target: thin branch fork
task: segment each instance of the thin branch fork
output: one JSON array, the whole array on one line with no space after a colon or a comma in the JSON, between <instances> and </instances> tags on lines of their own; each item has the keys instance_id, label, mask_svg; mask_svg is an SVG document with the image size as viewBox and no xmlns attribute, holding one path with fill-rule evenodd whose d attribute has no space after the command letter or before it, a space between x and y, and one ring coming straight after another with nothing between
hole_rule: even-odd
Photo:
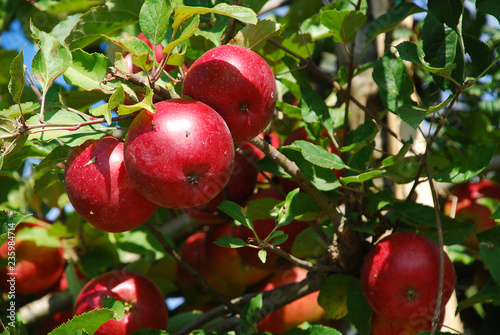
<instances>
[{"instance_id":1,"label":"thin branch fork","mask_svg":"<svg viewBox=\"0 0 500 335\"><path fill-rule=\"evenodd\" d=\"M110 72L114 77L118 78L123 79L137 85L145 88L150 87L153 91L158 100L165 100L172 99L172 95L171 95L170 91L159 85L155 82L150 85L148 81L144 77L134 74L129 73L125 73L121 71L115 67L111 67Z\"/></svg>"}]
</instances>

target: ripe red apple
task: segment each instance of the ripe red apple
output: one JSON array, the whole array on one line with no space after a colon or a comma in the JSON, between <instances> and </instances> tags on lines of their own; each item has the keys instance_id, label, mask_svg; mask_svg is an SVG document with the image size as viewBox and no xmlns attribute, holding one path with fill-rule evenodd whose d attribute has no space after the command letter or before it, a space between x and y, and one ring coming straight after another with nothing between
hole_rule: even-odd
<instances>
[{"instance_id":1,"label":"ripe red apple","mask_svg":"<svg viewBox=\"0 0 500 335\"><path fill-rule=\"evenodd\" d=\"M324 309L318 303L319 290L296 300L273 312L265 317L258 325L259 332L270 332L280 334L307 321L312 322L316 322L321 320L324 314ZM284 285L300 282L306 278L308 271L298 267L292 267L291 269L277 273L267 281L260 289L260 291L268 291ZM278 296L272 296L277 302L282 299ZM267 305L263 307L269 308Z\"/></svg>"},{"instance_id":2,"label":"ripe red apple","mask_svg":"<svg viewBox=\"0 0 500 335\"><path fill-rule=\"evenodd\" d=\"M469 221L475 223L475 228L472 234L467 237L464 244L472 248L477 249L479 244L476 234L477 233L497 225L496 220L489 218L493 214L491 208L478 203L478 199L488 198L500 200L500 185L494 182L487 180L482 180L477 183L467 183L460 185L453 190L453 196L457 198L456 208L452 199L447 201L443 209L446 215L451 215L453 210L455 210L455 218L462 221Z\"/></svg>"},{"instance_id":3,"label":"ripe red apple","mask_svg":"<svg viewBox=\"0 0 500 335\"><path fill-rule=\"evenodd\" d=\"M225 120L232 134L235 143L247 141L256 136L264 130L272 119L277 99L276 85L274 75L270 67L262 57L249 49L234 45L223 45L208 51L196 60L187 71L183 84L182 94L203 102L215 109Z\"/></svg>"},{"instance_id":4,"label":"ripe red apple","mask_svg":"<svg viewBox=\"0 0 500 335\"><path fill-rule=\"evenodd\" d=\"M124 317L120 321L114 320L110 320L104 323L94 334L97 335L105 335L109 334L120 335L130 334L144 328L148 328L162 330L166 330L168 319L168 310L162 292L154 282L144 275L132 271L122 270L108 272L90 280L83 288L76 299L74 309L74 314L78 315L98 308L102 308L102 298L107 297L112 297L119 301L123 302L125 309Z\"/></svg>"},{"instance_id":5,"label":"ripe red apple","mask_svg":"<svg viewBox=\"0 0 500 335\"><path fill-rule=\"evenodd\" d=\"M233 170L228 183L224 189L210 201L206 203L197 206L185 208L184 210L187 215L196 220L203 223L210 224L226 222L232 220L227 216L218 210L218 207L222 201L229 200L239 204L243 203L253 192L256 184L258 170L241 154L236 151Z\"/></svg>"},{"instance_id":6,"label":"ripe red apple","mask_svg":"<svg viewBox=\"0 0 500 335\"><path fill-rule=\"evenodd\" d=\"M237 249L218 246L214 242L219 238L225 236L235 236L236 228L232 223L224 223L224 224L213 226L207 233L207 248L206 252L209 265L212 269L232 283L246 285L253 285L265 278L271 273L267 270L258 268L249 264L242 258Z\"/></svg>"},{"instance_id":7,"label":"ripe red apple","mask_svg":"<svg viewBox=\"0 0 500 335\"><path fill-rule=\"evenodd\" d=\"M212 108L200 102L189 99L173 99L154 104L158 113L152 113L146 110L142 111L133 121L126 136L124 154L125 166L133 185L147 199L161 206L169 208L182 208L196 206L211 200L222 190L229 180L232 172L234 157L234 150L232 138L225 122Z\"/></svg>"},{"instance_id":8,"label":"ripe red apple","mask_svg":"<svg viewBox=\"0 0 500 335\"><path fill-rule=\"evenodd\" d=\"M372 248L366 257L362 266L361 279L363 292L372 310L386 318L403 322L408 322L412 320L432 320L435 308L438 291L439 273L439 247L437 243L422 235L410 232L398 232L385 237ZM444 282L441 308L444 308L454 289L455 281L455 273L453 265L448 256L445 254L445 261Z\"/></svg>"},{"instance_id":9,"label":"ripe red apple","mask_svg":"<svg viewBox=\"0 0 500 335\"><path fill-rule=\"evenodd\" d=\"M244 260L254 266L263 269L273 271L279 271L291 267L292 263L273 252L267 252L266 262L263 264L258 255L259 249L248 247L238 248L238 251ZM290 253L294 242L297 235L309 226L308 222L294 220L290 224L283 226L277 229L284 232L288 237L286 241L278 246L284 251ZM276 224L274 217L267 219L263 219L253 220L254 229L257 235L261 239L266 238L272 231ZM273 189L265 189L258 192L247 199L247 203L252 200L262 198L271 197L277 199L282 199L281 195ZM235 233L235 236L245 241L255 240L254 234L249 228L242 226L238 226Z\"/></svg>"},{"instance_id":10,"label":"ripe red apple","mask_svg":"<svg viewBox=\"0 0 500 335\"><path fill-rule=\"evenodd\" d=\"M0 288L5 292L10 292L13 288L16 295L23 296L27 296L33 294L39 294L47 290L59 280L63 274L66 262L63 256L63 249L59 247L38 246L35 241L27 240L16 238L14 244L12 240L7 240L0 248L0 259L7 259L7 266L0 270ZM25 223L23 222L16 227L15 232L16 236L23 229L27 228L46 229L48 227L32 223Z\"/></svg>"},{"instance_id":11,"label":"ripe red apple","mask_svg":"<svg viewBox=\"0 0 500 335\"><path fill-rule=\"evenodd\" d=\"M228 298L234 298L239 296L243 293L247 286L242 284L236 284L230 281L225 277L215 271L210 265L210 261L207 254L207 232L199 232L193 234L186 239L180 251L182 258L188 263L213 287L222 294ZM177 283L179 287L183 292L188 304L195 304L199 307L214 298L209 293L203 290L203 288L196 279L178 263L177 276Z\"/></svg>"},{"instance_id":12,"label":"ripe red apple","mask_svg":"<svg viewBox=\"0 0 500 335\"><path fill-rule=\"evenodd\" d=\"M150 218L156 211L158 206L145 198L134 188L126 171L123 157L124 143L120 140L111 136L106 136L99 140L88 140L80 146L73 149L66 164L65 179L66 190L70 201L77 213L98 229L109 232L124 232L140 226Z\"/></svg>"},{"instance_id":13,"label":"ripe red apple","mask_svg":"<svg viewBox=\"0 0 500 335\"><path fill-rule=\"evenodd\" d=\"M419 320L413 320L406 322L397 321L388 319L373 312L371 323L371 331L370 335L415 335L422 331L431 330L432 326L432 320L427 320L423 319ZM441 319L444 319L444 313L441 314Z\"/></svg>"}]
</instances>

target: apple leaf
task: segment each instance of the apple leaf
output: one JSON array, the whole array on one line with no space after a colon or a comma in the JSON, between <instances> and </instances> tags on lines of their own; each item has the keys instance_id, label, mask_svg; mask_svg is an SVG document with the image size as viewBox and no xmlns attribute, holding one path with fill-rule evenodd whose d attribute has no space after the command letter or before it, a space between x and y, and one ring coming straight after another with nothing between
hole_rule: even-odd
<instances>
[{"instance_id":1,"label":"apple leaf","mask_svg":"<svg viewBox=\"0 0 500 335\"><path fill-rule=\"evenodd\" d=\"M104 323L114 318L115 313L113 310L106 308L95 309L95 310L75 316L72 319L58 327L47 335L58 335L77 334L82 331L83 331L90 335L93 335L100 326Z\"/></svg>"},{"instance_id":2,"label":"apple leaf","mask_svg":"<svg viewBox=\"0 0 500 335\"><path fill-rule=\"evenodd\" d=\"M239 238L230 236L222 236L212 243L222 247L233 248L239 248L244 247L248 245L246 242Z\"/></svg>"},{"instance_id":3,"label":"apple leaf","mask_svg":"<svg viewBox=\"0 0 500 335\"><path fill-rule=\"evenodd\" d=\"M146 93L143 99L139 102L133 105L119 104L118 107L117 113L120 115L127 115L143 109L151 112L155 114L156 110L153 104L153 98L154 94L153 90L148 87L146 87ZM111 102L111 97L110 100Z\"/></svg>"},{"instance_id":4,"label":"apple leaf","mask_svg":"<svg viewBox=\"0 0 500 335\"><path fill-rule=\"evenodd\" d=\"M306 329L302 330L301 335L342 335L342 333L337 330L333 328L322 325L312 325Z\"/></svg>"},{"instance_id":5,"label":"apple leaf","mask_svg":"<svg viewBox=\"0 0 500 335\"><path fill-rule=\"evenodd\" d=\"M313 227L309 227L304 230L298 234L293 243L291 251L292 255L299 258L318 257L326 254L326 251L328 246L324 240L319 236L317 231ZM334 227L330 225L326 226L321 225L320 228L327 236L332 236L335 232Z\"/></svg>"},{"instance_id":6,"label":"apple leaf","mask_svg":"<svg viewBox=\"0 0 500 335\"><path fill-rule=\"evenodd\" d=\"M318 298L319 305L325 309L325 317L337 320L346 316L348 312L347 305L347 295L350 286L358 280L355 277L343 274L335 274L327 277L323 283Z\"/></svg>"},{"instance_id":7,"label":"apple leaf","mask_svg":"<svg viewBox=\"0 0 500 335\"><path fill-rule=\"evenodd\" d=\"M256 25L247 25L240 30L236 35L231 42L234 44L242 46L247 48L256 50L263 46L268 39L279 34L281 29L281 25L275 21L269 20L259 20Z\"/></svg>"},{"instance_id":8,"label":"apple leaf","mask_svg":"<svg viewBox=\"0 0 500 335\"><path fill-rule=\"evenodd\" d=\"M329 169L341 169L346 168L346 166L338 155L329 152L324 148L320 146L304 140L295 140L292 144L287 146L283 146L282 148L297 148L302 154L306 160L318 166Z\"/></svg>"},{"instance_id":9,"label":"apple leaf","mask_svg":"<svg viewBox=\"0 0 500 335\"><path fill-rule=\"evenodd\" d=\"M145 42L138 38L133 36L124 36L110 37L106 36L106 38L121 48L130 53L132 57L133 63L135 64L144 70L148 71L152 68L153 59L157 60L153 55L153 51ZM128 68L126 68L126 69L128 73Z\"/></svg>"},{"instance_id":10,"label":"apple leaf","mask_svg":"<svg viewBox=\"0 0 500 335\"><path fill-rule=\"evenodd\" d=\"M50 234L50 230L44 228L38 227L24 227L16 233L16 239L23 240L29 240L35 242L37 246L41 246L50 247L56 248L61 246L61 242L58 237L54 236Z\"/></svg>"},{"instance_id":11,"label":"apple leaf","mask_svg":"<svg viewBox=\"0 0 500 335\"><path fill-rule=\"evenodd\" d=\"M257 328L257 324L261 319L261 311L263 307L263 298L262 293L260 293L252 298L248 303L242 310L241 315L239 326L240 334L243 335L250 335L258 332Z\"/></svg>"},{"instance_id":12,"label":"apple leaf","mask_svg":"<svg viewBox=\"0 0 500 335\"><path fill-rule=\"evenodd\" d=\"M436 181L443 182L462 183L479 174L488 166L496 150L497 145L492 143L487 143L483 144L478 144L470 147L462 154L458 154L454 155L451 164L433 176Z\"/></svg>"},{"instance_id":13,"label":"apple leaf","mask_svg":"<svg viewBox=\"0 0 500 335\"><path fill-rule=\"evenodd\" d=\"M370 43L377 35L387 32L394 29L395 27L407 17L413 14L423 12L426 10L419 7L413 3L407 2L402 2L393 7L386 13L380 16L374 20L368 25L367 30L366 43Z\"/></svg>"},{"instance_id":14,"label":"apple leaf","mask_svg":"<svg viewBox=\"0 0 500 335\"><path fill-rule=\"evenodd\" d=\"M340 177L340 181L344 184L355 183L362 183L366 181L370 180L386 172L384 171L386 170L372 170L374 171L370 171L356 175L352 176L344 177Z\"/></svg>"},{"instance_id":15,"label":"apple leaf","mask_svg":"<svg viewBox=\"0 0 500 335\"><path fill-rule=\"evenodd\" d=\"M2 210L0 213L0 245L3 245L9 238L9 232L11 232L11 237L14 230L17 226L20 223L30 215L26 215L10 210Z\"/></svg>"},{"instance_id":16,"label":"apple leaf","mask_svg":"<svg viewBox=\"0 0 500 335\"><path fill-rule=\"evenodd\" d=\"M436 17L440 22L445 24L449 27L455 29L460 29L458 26L461 21L461 17L464 9L464 5L462 0L449 0L445 1L437 0L429 0L427 5L428 7L428 12Z\"/></svg>"},{"instance_id":17,"label":"apple leaf","mask_svg":"<svg viewBox=\"0 0 500 335\"><path fill-rule=\"evenodd\" d=\"M24 89L26 80L26 71L27 67L24 64L24 55L22 49L16 57L15 57L10 66L9 72L11 77L9 81L8 88L11 95L16 103L21 103L21 95Z\"/></svg>"},{"instance_id":18,"label":"apple leaf","mask_svg":"<svg viewBox=\"0 0 500 335\"><path fill-rule=\"evenodd\" d=\"M69 147L65 146L57 146L34 168L39 171L40 171L46 168L55 168L55 166L59 163L66 161L69 155L71 149Z\"/></svg>"},{"instance_id":19,"label":"apple leaf","mask_svg":"<svg viewBox=\"0 0 500 335\"><path fill-rule=\"evenodd\" d=\"M492 277L499 286L500 284L500 226L495 226L495 227L487 229L481 232L477 233L477 235L479 242L479 252L482 260L490 272Z\"/></svg>"},{"instance_id":20,"label":"apple leaf","mask_svg":"<svg viewBox=\"0 0 500 335\"><path fill-rule=\"evenodd\" d=\"M365 298L363 293L360 281L355 281L349 286L347 294L347 307L349 315L349 319L353 324L357 330L359 335L369 335L371 331L371 326L370 319L372 312L372 310Z\"/></svg>"},{"instance_id":21,"label":"apple leaf","mask_svg":"<svg viewBox=\"0 0 500 335\"><path fill-rule=\"evenodd\" d=\"M486 284L482 287L480 291L475 294L471 297L464 300L459 303L456 312L460 312L466 308L470 307L476 304L493 303L497 305L500 304L500 285L492 279L490 278Z\"/></svg>"},{"instance_id":22,"label":"apple leaf","mask_svg":"<svg viewBox=\"0 0 500 335\"><path fill-rule=\"evenodd\" d=\"M175 11L174 17L174 21L172 25L172 28L174 31L178 29L181 23L193 16L199 14L206 14L211 13L223 15L228 16L235 19L245 23L252 24L256 24L258 21L257 16L253 10L249 8L240 6L233 5L229 5L225 3L220 3L215 6L211 8L203 7L199 7L183 6L179 8Z\"/></svg>"},{"instance_id":23,"label":"apple leaf","mask_svg":"<svg viewBox=\"0 0 500 335\"><path fill-rule=\"evenodd\" d=\"M476 2L476 6L477 10L484 13L489 14L493 16L500 22L500 9L496 0L477 0Z\"/></svg>"},{"instance_id":24,"label":"apple leaf","mask_svg":"<svg viewBox=\"0 0 500 335\"><path fill-rule=\"evenodd\" d=\"M27 135L21 135L11 136L14 134L18 134L18 130L21 125L17 120L13 118L0 115L0 136L9 136L2 139L0 143L0 169L2 169L4 163L8 162L12 157L15 154L21 151L27 139Z\"/></svg>"},{"instance_id":25,"label":"apple leaf","mask_svg":"<svg viewBox=\"0 0 500 335\"><path fill-rule=\"evenodd\" d=\"M244 208L237 204L228 200L224 200L218 207L221 211L225 213L238 222L244 226L250 229L255 233L253 225L252 220Z\"/></svg>"},{"instance_id":26,"label":"apple leaf","mask_svg":"<svg viewBox=\"0 0 500 335\"><path fill-rule=\"evenodd\" d=\"M246 210L248 214L253 220L268 219L273 217L271 214L272 210L279 204L283 201L275 198L271 198L265 197L267 198L254 199L250 200L246 205Z\"/></svg>"},{"instance_id":27,"label":"apple leaf","mask_svg":"<svg viewBox=\"0 0 500 335\"><path fill-rule=\"evenodd\" d=\"M116 297L112 297L106 296L107 297L102 297L102 307L104 308L108 308L112 310L116 313L115 320L119 321L123 319L125 313L124 306L122 301L116 300Z\"/></svg>"},{"instance_id":28,"label":"apple leaf","mask_svg":"<svg viewBox=\"0 0 500 335\"><path fill-rule=\"evenodd\" d=\"M190 324L201 316L203 315L203 311L195 310L190 312L185 312L173 315L174 316L169 317L167 328L168 334L172 334L176 333L185 326L186 326Z\"/></svg>"},{"instance_id":29,"label":"apple leaf","mask_svg":"<svg viewBox=\"0 0 500 335\"><path fill-rule=\"evenodd\" d=\"M100 124L93 124L73 130L69 130L65 127L63 127L59 130L41 132L29 135L29 139L36 139L46 143L56 139L71 147L77 146L89 139L99 139L114 130L114 128L104 126ZM83 116L66 110L61 110L57 111L46 111L45 116L45 121L53 123L57 123L74 124L75 126L81 123L90 120ZM37 115L28 119L26 123L30 125L39 124L38 115Z\"/></svg>"},{"instance_id":30,"label":"apple leaf","mask_svg":"<svg viewBox=\"0 0 500 335\"><path fill-rule=\"evenodd\" d=\"M140 0L112 0L106 2L100 6L94 7L82 15L77 15L71 16L69 20L62 21L55 29L58 39L64 40L71 50L84 47L99 39L104 35L110 35L129 25L139 22L139 15L143 2Z\"/></svg>"},{"instance_id":31,"label":"apple leaf","mask_svg":"<svg viewBox=\"0 0 500 335\"><path fill-rule=\"evenodd\" d=\"M365 23L367 19L366 15L360 11L356 11L346 10L340 11L336 10L324 10L321 14L321 23L333 32L333 41L336 42L345 44L354 42L356 37L357 32Z\"/></svg>"},{"instance_id":32,"label":"apple leaf","mask_svg":"<svg viewBox=\"0 0 500 335\"><path fill-rule=\"evenodd\" d=\"M199 15L195 15L195 16L189 19L182 32L180 37L170 42L164 47L163 52L164 53L170 54L175 48L178 45L182 42L190 38L195 33L198 28L200 21L200 17Z\"/></svg>"},{"instance_id":33,"label":"apple leaf","mask_svg":"<svg viewBox=\"0 0 500 335\"><path fill-rule=\"evenodd\" d=\"M270 243L275 246L279 245L283 243L288 239L288 235L286 234L281 230L275 230L265 239L272 242Z\"/></svg>"},{"instance_id":34,"label":"apple leaf","mask_svg":"<svg viewBox=\"0 0 500 335\"><path fill-rule=\"evenodd\" d=\"M102 90L100 83L105 77L111 64L107 57L100 53L94 53L90 54L81 49L76 49L71 51L73 61L69 67L64 73L65 80L68 84L77 86L87 90Z\"/></svg>"},{"instance_id":35,"label":"apple leaf","mask_svg":"<svg viewBox=\"0 0 500 335\"><path fill-rule=\"evenodd\" d=\"M425 54L423 50L416 44L412 42L405 41L397 45L396 47L402 59L413 63L419 66L426 71L445 77L449 77L454 69L456 68L456 64L451 64L446 67L439 68L433 67L425 61Z\"/></svg>"},{"instance_id":36,"label":"apple leaf","mask_svg":"<svg viewBox=\"0 0 500 335\"><path fill-rule=\"evenodd\" d=\"M167 31L168 27L169 19L173 11L173 8L170 0L146 0L142 6L139 15L139 22L141 30L153 45L160 45Z\"/></svg>"},{"instance_id":37,"label":"apple leaf","mask_svg":"<svg viewBox=\"0 0 500 335\"><path fill-rule=\"evenodd\" d=\"M300 192L300 188L297 188L287 194L284 204L280 207L278 211L277 222L276 228L286 225L290 223L294 220L296 213L297 206L296 195Z\"/></svg>"},{"instance_id":38,"label":"apple leaf","mask_svg":"<svg viewBox=\"0 0 500 335\"><path fill-rule=\"evenodd\" d=\"M72 57L70 51L55 38L47 33L37 29L34 25L31 25L34 38L39 41L39 49L33 58L32 65L33 76L38 83L42 86L43 91L47 91L57 77L58 77L71 65Z\"/></svg>"},{"instance_id":39,"label":"apple leaf","mask_svg":"<svg viewBox=\"0 0 500 335\"><path fill-rule=\"evenodd\" d=\"M258 256L262 263L266 263L267 255L267 251L263 249L262 249L258 251Z\"/></svg>"}]
</instances>

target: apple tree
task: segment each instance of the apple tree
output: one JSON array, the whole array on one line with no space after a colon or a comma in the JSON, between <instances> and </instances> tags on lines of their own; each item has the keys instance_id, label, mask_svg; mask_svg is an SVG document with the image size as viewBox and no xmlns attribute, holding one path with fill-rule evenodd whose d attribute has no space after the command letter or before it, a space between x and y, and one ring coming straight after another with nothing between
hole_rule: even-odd
<instances>
[{"instance_id":1,"label":"apple tree","mask_svg":"<svg viewBox=\"0 0 500 335\"><path fill-rule=\"evenodd\" d=\"M500 11L496 0L405 1L349 0L320 1L244 0L232 1L168 0L42 1L0 1L3 43L15 26L28 43L17 48L1 43L0 94L0 313L2 334L374 334L497 334L500 309L500 166L498 162L500 134Z\"/></svg>"}]
</instances>

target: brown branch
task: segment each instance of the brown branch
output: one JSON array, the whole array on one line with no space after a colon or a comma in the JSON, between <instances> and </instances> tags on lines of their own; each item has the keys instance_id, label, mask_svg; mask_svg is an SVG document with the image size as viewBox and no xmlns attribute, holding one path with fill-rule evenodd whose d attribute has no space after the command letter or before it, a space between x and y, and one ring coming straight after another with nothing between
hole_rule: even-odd
<instances>
[{"instance_id":1,"label":"brown branch","mask_svg":"<svg viewBox=\"0 0 500 335\"><path fill-rule=\"evenodd\" d=\"M263 292L263 303L265 314L261 312L260 319L289 303L294 301L299 298L311 293L319 290L323 282L326 277L326 273L322 272L310 272L307 278L298 283L281 286L273 290ZM199 328L218 317L226 315L231 311L224 304L209 311L175 333L172 335L186 335ZM210 327L210 330L223 331L228 331L236 329L240 323L240 316L236 316L222 321ZM250 293L230 301L239 308L243 308L252 299L259 293ZM261 320L251 320L257 322Z\"/></svg>"},{"instance_id":2,"label":"brown branch","mask_svg":"<svg viewBox=\"0 0 500 335\"><path fill-rule=\"evenodd\" d=\"M68 289L52 293L48 293L39 299L31 302L23 306L19 309L19 313L23 322L27 325L34 324L47 317L51 315L61 311L72 306L72 296L69 290Z\"/></svg>"},{"instance_id":3,"label":"brown branch","mask_svg":"<svg viewBox=\"0 0 500 335\"><path fill-rule=\"evenodd\" d=\"M129 73L125 73L121 71L115 67L110 67L110 73L115 77L123 79L137 85L145 88L149 87L153 90L155 95L158 100L165 100L172 99L172 95L171 92L154 82L150 85L147 80L143 77L138 75Z\"/></svg>"},{"instance_id":4,"label":"brown branch","mask_svg":"<svg viewBox=\"0 0 500 335\"><path fill-rule=\"evenodd\" d=\"M165 251L170 255L188 272L196 279L203 289L213 296L218 302L226 306L231 312L237 313L241 312L239 308L232 304L230 300L219 292L208 283L189 263L185 261L169 243L158 230L154 227L148 222L145 222L145 226L162 246Z\"/></svg>"},{"instance_id":5,"label":"brown branch","mask_svg":"<svg viewBox=\"0 0 500 335\"><path fill-rule=\"evenodd\" d=\"M439 252L439 273L438 292L436 305L432 322L432 327L430 335L434 335L439 325L440 321L441 306L443 293L444 279L444 263L445 259L444 250L444 244L442 227L440 217L438 197L435 189L434 184L430 170L429 166L426 162L425 168L429 184L431 191L434 207L435 218L438 236Z\"/></svg>"}]
</instances>

